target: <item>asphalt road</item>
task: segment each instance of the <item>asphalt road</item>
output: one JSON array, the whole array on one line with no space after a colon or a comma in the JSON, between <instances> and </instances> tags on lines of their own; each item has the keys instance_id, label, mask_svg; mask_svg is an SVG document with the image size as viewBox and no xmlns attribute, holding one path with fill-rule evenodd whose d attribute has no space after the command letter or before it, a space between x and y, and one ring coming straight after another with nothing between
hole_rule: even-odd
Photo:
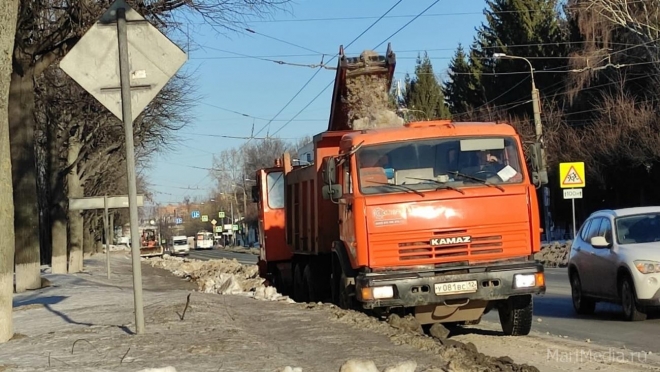
<instances>
[{"instance_id":1,"label":"asphalt road","mask_svg":"<svg viewBox=\"0 0 660 372\"><path fill-rule=\"evenodd\" d=\"M556 268L547 268L546 272L547 290L545 295L536 296L534 300L534 319L533 332L568 337L569 340L588 341L607 347L625 347L633 351L650 351L656 354L660 354L660 345L657 341L660 330L660 316L651 314L645 322L628 322L623 319L620 305L598 303L594 316L578 316L573 309L571 299L571 291L566 269ZM203 260L222 258L235 259L244 264L256 264L257 256L252 254L232 252L221 250L191 251L190 257ZM497 311L492 311L483 318L485 322L500 324Z\"/></svg>"},{"instance_id":2,"label":"asphalt road","mask_svg":"<svg viewBox=\"0 0 660 372\"><path fill-rule=\"evenodd\" d=\"M533 331L547 334L564 336L577 341L590 341L606 347L623 347L635 351L650 351L656 354L660 353L660 345L657 341L660 330L660 317L651 314L645 322L628 322L623 319L621 307L613 304L599 303L593 316L580 316L574 312L571 299L571 291L566 269L548 268L546 272L547 290L545 295L536 296L534 300L534 318ZM499 323L498 313L493 311L483 317L485 321Z\"/></svg>"},{"instance_id":3,"label":"asphalt road","mask_svg":"<svg viewBox=\"0 0 660 372\"><path fill-rule=\"evenodd\" d=\"M248 253L242 253L223 250L215 249L210 250L194 250L190 251L189 257L195 259L204 260L225 258L226 259L236 259L239 263L244 264L257 264L257 255L252 254Z\"/></svg>"}]
</instances>

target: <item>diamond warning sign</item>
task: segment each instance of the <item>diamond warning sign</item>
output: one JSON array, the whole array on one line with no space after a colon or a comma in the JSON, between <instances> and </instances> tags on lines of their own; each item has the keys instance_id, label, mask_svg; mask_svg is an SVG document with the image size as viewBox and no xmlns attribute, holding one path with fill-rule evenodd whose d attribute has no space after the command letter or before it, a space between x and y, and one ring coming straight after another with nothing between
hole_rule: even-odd
<instances>
[{"instance_id":1,"label":"diamond warning sign","mask_svg":"<svg viewBox=\"0 0 660 372\"><path fill-rule=\"evenodd\" d=\"M560 178L560 188L581 188L585 187L585 168L583 162L573 162L571 163L560 163L560 170L559 174Z\"/></svg>"}]
</instances>

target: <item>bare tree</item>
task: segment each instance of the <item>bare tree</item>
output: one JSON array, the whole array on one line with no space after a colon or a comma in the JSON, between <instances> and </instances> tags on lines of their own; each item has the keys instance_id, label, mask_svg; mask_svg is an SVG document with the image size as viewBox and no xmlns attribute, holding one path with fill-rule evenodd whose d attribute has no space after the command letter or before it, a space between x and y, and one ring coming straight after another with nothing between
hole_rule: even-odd
<instances>
[{"instance_id":1,"label":"bare tree","mask_svg":"<svg viewBox=\"0 0 660 372\"><path fill-rule=\"evenodd\" d=\"M10 129L15 201L17 291L39 286L39 269L40 257L38 216L37 175L35 160L35 90L34 81L54 62L66 53L107 8L112 1L106 0L95 2L71 2L63 0L37 0L20 2L13 56L13 67L9 99L10 113ZM148 19L162 28L181 29L178 18L185 20L188 15L199 14L219 31L235 31L241 29L240 25L251 15L263 16L273 10L284 6L289 0L202 0L195 2L172 0L159 0L146 3L141 0L131 0L129 4ZM85 166L76 162L76 167Z\"/></svg>"},{"instance_id":2,"label":"bare tree","mask_svg":"<svg viewBox=\"0 0 660 372\"><path fill-rule=\"evenodd\" d=\"M87 252L90 248L83 244L84 233L90 229L98 231L99 217L91 217L94 221L87 221L88 228L83 230L83 217L79 211L66 211L68 198L111 194L126 189L123 131L121 123L80 87L53 65L37 81L37 105L40 109L36 120L44 126L47 133L48 161L49 187L46 191L50 196L46 202L50 207L50 217L44 225L51 225L53 272L67 272L67 239L70 243L69 272L79 272L82 268L81 245ZM186 84L186 76L176 76L135 120L134 134L137 146L136 151L138 165L148 164L147 160L152 154L167 149L175 131L186 125L192 117L190 113L194 90L190 84ZM70 224L68 238L66 228L67 216Z\"/></svg>"},{"instance_id":3,"label":"bare tree","mask_svg":"<svg viewBox=\"0 0 660 372\"><path fill-rule=\"evenodd\" d=\"M13 337L12 311L14 260L14 208L11 178L10 145L8 127L8 98L12 65L10 56L13 49L15 27L18 8L18 0L3 0L0 4L0 49L0 343L4 343Z\"/></svg>"}]
</instances>

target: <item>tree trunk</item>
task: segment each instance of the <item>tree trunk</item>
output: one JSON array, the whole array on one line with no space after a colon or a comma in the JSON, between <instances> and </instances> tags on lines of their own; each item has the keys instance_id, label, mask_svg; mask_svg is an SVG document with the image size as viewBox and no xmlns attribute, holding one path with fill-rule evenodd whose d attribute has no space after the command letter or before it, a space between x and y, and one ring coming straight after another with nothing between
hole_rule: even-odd
<instances>
[{"instance_id":1,"label":"tree trunk","mask_svg":"<svg viewBox=\"0 0 660 372\"><path fill-rule=\"evenodd\" d=\"M82 271L83 267L83 218L80 211L69 210L68 214L69 226L69 273L76 273ZM77 166L73 166L67 175L68 198L82 197L84 193L77 170ZM81 144L73 135L69 141L67 156L67 166L73 164L77 158L81 149Z\"/></svg>"},{"instance_id":2,"label":"tree trunk","mask_svg":"<svg viewBox=\"0 0 660 372\"><path fill-rule=\"evenodd\" d=\"M8 98L12 63L11 59L13 48L18 7L18 0L1 0L0 5L0 53L0 343L6 342L13 337L12 310L15 237L14 232L14 205L11 179L12 175L10 155L10 141L8 128Z\"/></svg>"},{"instance_id":3,"label":"tree trunk","mask_svg":"<svg viewBox=\"0 0 660 372\"><path fill-rule=\"evenodd\" d=\"M21 71L15 66L20 63L15 63L11 78L9 98L9 121L14 202L16 292L20 293L30 289L37 289L41 287L40 272L40 251L39 212L38 205L34 139L35 125L34 118L35 100L34 83L32 69Z\"/></svg>"},{"instance_id":4,"label":"tree trunk","mask_svg":"<svg viewBox=\"0 0 660 372\"><path fill-rule=\"evenodd\" d=\"M52 248L51 265L51 269L52 273L61 274L67 273L67 225L66 204L65 200L63 179L60 175L61 164L60 160L60 152L63 145L56 134L58 130L57 125L52 124L47 127L48 142L48 159L49 183L51 199L51 204L49 209L51 226L51 244Z\"/></svg>"},{"instance_id":5,"label":"tree trunk","mask_svg":"<svg viewBox=\"0 0 660 372\"><path fill-rule=\"evenodd\" d=\"M93 215L88 214L84 220L83 243L83 249L84 257L88 257L93 254L95 249L94 244L93 234L91 231L91 226L94 220Z\"/></svg>"}]
</instances>

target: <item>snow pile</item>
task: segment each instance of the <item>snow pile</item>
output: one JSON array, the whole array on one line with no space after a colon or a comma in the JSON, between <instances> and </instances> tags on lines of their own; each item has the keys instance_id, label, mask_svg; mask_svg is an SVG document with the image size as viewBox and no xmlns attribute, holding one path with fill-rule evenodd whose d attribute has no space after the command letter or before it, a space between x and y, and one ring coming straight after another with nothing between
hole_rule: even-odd
<instances>
[{"instance_id":1,"label":"snow pile","mask_svg":"<svg viewBox=\"0 0 660 372\"><path fill-rule=\"evenodd\" d=\"M341 99L348 109L348 117L351 128L359 130L363 129L393 127L402 126L405 121L396 115L389 93L389 86L387 83L387 77L383 76L360 75L354 78L348 79L346 84L347 94ZM376 51L366 50L360 55L365 59L369 56L377 55Z\"/></svg>"},{"instance_id":2,"label":"snow pile","mask_svg":"<svg viewBox=\"0 0 660 372\"><path fill-rule=\"evenodd\" d=\"M541 251L535 254L534 258L542 263L547 267L565 267L567 264L570 251L571 241L561 243L559 242L555 242L542 246Z\"/></svg>"},{"instance_id":3,"label":"snow pile","mask_svg":"<svg viewBox=\"0 0 660 372\"><path fill-rule=\"evenodd\" d=\"M373 361L369 360L350 359L341 366L340 372L380 372L376 365ZM415 372L418 364L414 361L409 360L404 362L398 363L397 365L388 367L383 370L383 372ZM431 370L425 370L428 371L433 371Z\"/></svg>"},{"instance_id":4,"label":"snow pile","mask_svg":"<svg viewBox=\"0 0 660 372\"><path fill-rule=\"evenodd\" d=\"M523 372L539 372L538 368L525 364L516 364L510 357L491 357L479 352L472 342L465 343L447 338L449 332L445 329L440 332L443 326L438 324L436 331L430 336L426 335L418 321L411 315L401 317L391 313L385 322L361 312L341 309L333 304L317 304L309 303L300 305L308 309L328 311L331 319L351 326L357 329L372 331L387 336L396 345L408 345L421 350L430 352L441 357L448 362L444 369L428 369L423 372L448 371L460 372L467 371L500 371ZM369 368L370 362L362 362L359 366ZM375 369L354 369L353 371L379 371ZM387 369L384 371L408 371L408 369ZM340 371L352 371L351 369L344 369Z\"/></svg>"},{"instance_id":5,"label":"snow pile","mask_svg":"<svg viewBox=\"0 0 660 372\"><path fill-rule=\"evenodd\" d=\"M139 372L177 372L175 368L171 366L167 366L169 367L159 368L149 368L138 371Z\"/></svg>"},{"instance_id":6,"label":"snow pile","mask_svg":"<svg viewBox=\"0 0 660 372\"><path fill-rule=\"evenodd\" d=\"M130 251L130 247L129 247L126 245L112 245L111 243L110 248L110 252L117 251ZM103 251L105 254L105 244L103 244Z\"/></svg>"},{"instance_id":7,"label":"snow pile","mask_svg":"<svg viewBox=\"0 0 660 372\"><path fill-rule=\"evenodd\" d=\"M256 255L259 255L260 251L258 248L238 247L233 247L230 246L222 248L227 251L239 253L244 253Z\"/></svg>"},{"instance_id":8,"label":"snow pile","mask_svg":"<svg viewBox=\"0 0 660 372\"><path fill-rule=\"evenodd\" d=\"M154 258L147 261L152 267L161 268L170 271L176 276L192 280L198 284L199 291L205 293L246 295L258 299L272 301L282 301L294 302L288 298L278 293L274 287L268 287L264 285L265 279L260 278L257 265L243 265L236 260L218 259L205 261L179 257L166 256L162 258Z\"/></svg>"}]
</instances>

